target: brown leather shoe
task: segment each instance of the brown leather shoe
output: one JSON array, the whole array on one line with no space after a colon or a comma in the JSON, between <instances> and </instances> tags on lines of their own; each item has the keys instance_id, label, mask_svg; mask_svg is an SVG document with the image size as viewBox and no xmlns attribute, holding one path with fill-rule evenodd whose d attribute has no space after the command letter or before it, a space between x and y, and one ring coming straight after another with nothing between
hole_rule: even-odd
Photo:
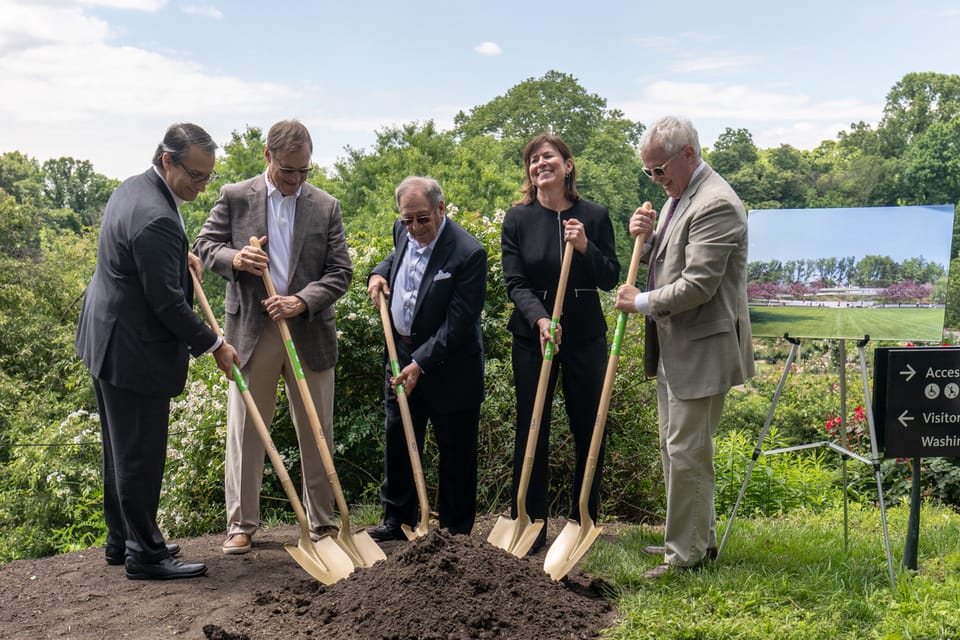
<instances>
[{"instance_id":1,"label":"brown leather shoe","mask_svg":"<svg viewBox=\"0 0 960 640\"><path fill-rule=\"evenodd\" d=\"M658 555L660 556L664 555L666 551L665 546L661 545L649 545L642 548L642 553L646 555L650 555L654 556Z\"/></svg>"},{"instance_id":2,"label":"brown leather shoe","mask_svg":"<svg viewBox=\"0 0 960 640\"><path fill-rule=\"evenodd\" d=\"M240 532L228 535L222 546L223 553L229 555L236 555L245 554L250 551L252 544L251 537L247 534Z\"/></svg>"}]
</instances>

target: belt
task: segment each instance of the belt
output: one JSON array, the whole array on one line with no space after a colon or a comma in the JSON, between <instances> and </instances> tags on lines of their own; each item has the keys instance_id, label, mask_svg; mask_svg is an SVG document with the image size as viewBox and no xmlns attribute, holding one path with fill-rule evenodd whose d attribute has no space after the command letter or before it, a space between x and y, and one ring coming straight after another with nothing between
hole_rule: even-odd
<instances>
[{"instance_id":1,"label":"belt","mask_svg":"<svg viewBox=\"0 0 960 640\"><path fill-rule=\"evenodd\" d=\"M399 340L405 344L409 345L412 344L412 339L410 336L406 336L398 334L396 334Z\"/></svg>"}]
</instances>

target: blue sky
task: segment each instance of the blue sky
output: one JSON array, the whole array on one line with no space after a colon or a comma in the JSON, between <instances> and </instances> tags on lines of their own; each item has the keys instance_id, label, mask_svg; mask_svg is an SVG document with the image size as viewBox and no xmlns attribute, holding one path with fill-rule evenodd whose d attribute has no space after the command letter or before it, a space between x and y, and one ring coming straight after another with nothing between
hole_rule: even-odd
<instances>
[{"instance_id":1,"label":"blue sky","mask_svg":"<svg viewBox=\"0 0 960 640\"><path fill-rule=\"evenodd\" d=\"M854 257L860 259L867 255L888 256L898 262L919 256L948 270L954 218L954 205L879 207L861 208L757 210L749 212L749 232L748 261L766 262L773 260L787 261L799 259L836 258Z\"/></svg>"},{"instance_id":2,"label":"blue sky","mask_svg":"<svg viewBox=\"0 0 960 640\"><path fill-rule=\"evenodd\" d=\"M632 119L646 123L670 112L689 116L701 131L701 142L709 147L726 127L748 129L761 149L786 144L808 150L858 121L878 122L890 88L908 72L956 73L960 53L960 7L952 1L812 0L804 3L604 0L539 3L493 0L484 2L323 0L259 2L212 0L0 0L0 153L17 149L41 161L62 155L91 160L98 171L119 179L143 170L168 123L191 120L207 128L221 145L249 124L267 129L276 120L296 116L307 124L315 138L315 161L328 167L347 147L368 148L380 128L433 119L441 129L450 128L455 114L487 102L522 81L553 69L573 75L587 91L601 96Z\"/></svg>"}]
</instances>

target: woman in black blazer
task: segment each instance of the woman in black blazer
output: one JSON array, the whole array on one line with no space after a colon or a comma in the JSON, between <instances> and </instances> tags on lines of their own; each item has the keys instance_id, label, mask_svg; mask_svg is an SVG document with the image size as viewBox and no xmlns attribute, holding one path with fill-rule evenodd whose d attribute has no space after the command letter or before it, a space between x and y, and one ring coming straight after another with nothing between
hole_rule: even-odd
<instances>
[{"instance_id":1,"label":"woman in black blazer","mask_svg":"<svg viewBox=\"0 0 960 640\"><path fill-rule=\"evenodd\" d=\"M548 453L551 399L559 376L576 452L571 519L579 520L577 499L602 389L607 355L607 328L597 289L612 290L618 282L620 266L616 256L613 227L606 207L582 199L576 190L576 167L569 148L559 136L544 134L528 142L522 155L527 173L522 190L524 197L506 212L501 235L502 261L506 288L515 306L507 326L513 335L512 362L517 398L516 430L512 500L512 516L516 518L516 498L545 344L551 339L549 330L566 241L572 242L575 250L555 342L556 348L528 491L526 510L532 520L548 516ZM602 448L589 503L592 518L596 520L603 455ZM530 551L532 555L542 548L546 539L546 525Z\"/></svg>"}]
</instances>

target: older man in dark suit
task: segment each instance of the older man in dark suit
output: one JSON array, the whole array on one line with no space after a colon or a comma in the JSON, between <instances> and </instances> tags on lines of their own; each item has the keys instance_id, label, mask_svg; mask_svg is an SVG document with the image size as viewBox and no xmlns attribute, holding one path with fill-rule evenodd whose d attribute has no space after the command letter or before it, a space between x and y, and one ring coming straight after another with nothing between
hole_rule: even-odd
<instances>
[{"instance_id":1,"label":"older man in dark suit","mask_svg":"<svg viewBox=\"0 0 960 640\"><path fill-rule=\"evenodd\" d=\"M487 270L486 251L474 237L446 215L441 187L435 179L413 176L402 181L395 191L400 217L393 225L394 251L374 268L368 280L368 293L376 306L381 292L390 298L390 313L402 372L393 380L390 364L386 363L385 405L386 409L385 478L380 489L385 521L369 533L377 541L403 540L402 524L414 526L418 519L415 486L394 385L402 384L407 394L414 429L421 452L428 419L433 426L439 452L439 525L454 534L470 534L476 517L477 441L480 406L484 397L484 359L480 320L485 298Z\"/></svg>"},{"instance_id":2,"label":"older man in dark suit","mask_svg":"<svg viewBox=\"0 0 960 640\"><path fill-rule=\"evenodd\" d=\"M96 270L84 298L76 339L77 352L93 376L103 436L104 512L107 528L106 563L123 564L130 579L166 579L195 577L207 572L203 563L185 564L174 558L180 547L165 542L156 522L166 452L170 399L184 391L189 356L212 352L219 368L228 373L237 356L235 349L212 332L192 309L191 267L199 274L199 260L188 253L188 242L178 208L181 202L194 200L212 178L216 145L201 127L188 123L171 125L154 155L152 168L123 182L108 200L100 230Z\"/></svg>"},{"instance_id":3,"label":"older man in dark suit","mask_svg":"<svg viewBox=\"0 0 960 640\"><path fill-rule=\"evenodd\" d=\"M742 202L727 182L703 161L697 132L688 119L670 116L657 121L646 130L639 143L645 174L663 187L668 197L664 214L654 233L654 212L639 208L628 223L631 235L648 235L644 256L649 262L648 291L641 292L630 283L619 288L616 305L621 311L647 313L645 373L657 376L659 434L667 501L664 547L650 547L645 552L665 555L663 563L645 574L651 578L661 577L673 568L693 568L716 556L713 450L713 436L721 418L725 397L731 386L743 383L754 371L746 285L748 220Z\"/></svg>"},{"instance_id":4,"label":"older man in dark suit","mask_svg":"<svg viewBox=\"0 0 960 640\"><path fill-rule=\"evenodd\" d=\"M336 533L333 494L275 319L286 319L330 450L333 444L334 368L338 358L334 304L347 290L352 278L352 265L347 250L339 201L307 182L313 148L310 134L302 123L290 119L273 124L267 135L265 173L225 187L193 245L205 266L227 279L225 336L236 345L242 362L241 370L266 424L270 423L275 411L278 379L284 378L300 447L305 511L314 538ZM265 451L237 387L231 384L228 397L228 420L225 465L225 493L227 513L227 538L222 547L225 554L246 554L259 524L259 501ZM278 295L268 297L262 278L263 270L268 268ZM267 251L249 245L250 237L257 237Z\"/></svg>"}]
</instances>

